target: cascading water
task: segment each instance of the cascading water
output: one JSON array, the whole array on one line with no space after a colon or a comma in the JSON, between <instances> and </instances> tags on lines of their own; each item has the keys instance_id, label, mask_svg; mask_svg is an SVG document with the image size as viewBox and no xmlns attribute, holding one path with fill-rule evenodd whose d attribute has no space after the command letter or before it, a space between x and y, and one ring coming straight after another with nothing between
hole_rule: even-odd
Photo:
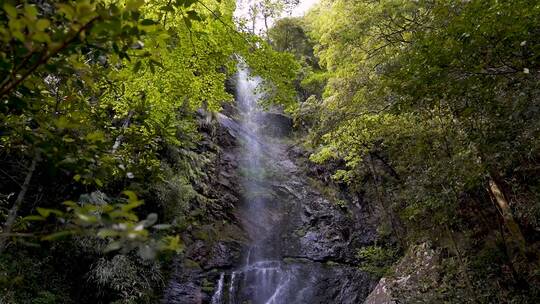
<instances>
[{"instance_id":1,"label":"cascading water","mask_svg":"<svg viewBox=\"0 0 540 304\"><path fill-rule=\"evenodd\" d=\"M224 304L222 300L223 298L223 292L224 278L224 274L223 272L220 276L218 283L218 285L215 293L213 297L212 298L211 304Z\"/></svg>"},{"instance_id":2,"label":"cascading water","mask_svg":"<svg viewBox=\"0 0 540 304\"><path fill-rule=\"evenodd\" d=\"M252 242L246 252L245 264L241 268L230 273L228 299L224 299L221 283L221 278L211 303L226 303L235 304L248 299L252 304L274 304L287 303L280 298L286 291L293 277L291 270L284 265L279 254L279 220L273 212L271 203L264 195L267 191L270 166L279 149L264 135L261 129L261 123L262 112L258 104L262 94L258 93L259 77L250 77L248 69L240 62L237 77L237 101L241 117L240 124L244 132L242 136L242 161L240 167L244 191L245 202L243 210L244 226ZM237 292L241 294L241 299L236 299Z\"/></svg>"}]
</instances>

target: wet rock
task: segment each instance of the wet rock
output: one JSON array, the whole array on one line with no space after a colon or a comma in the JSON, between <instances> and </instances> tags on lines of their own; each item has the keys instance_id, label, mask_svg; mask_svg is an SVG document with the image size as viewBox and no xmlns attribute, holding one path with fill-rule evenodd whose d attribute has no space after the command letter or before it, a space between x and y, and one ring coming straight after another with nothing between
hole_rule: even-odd
<instances>
[{"instance_id":1,"label":"wet rock","mask_svg":"<svg viewBox=\"0 0 540 304\"><path fill-rule=\"evenodd\" d=\"M223 303L244 303L323 304L335 303L344 304L360 303L373 287L374 282L364 273L356 268L349 265L316 262L303 259L289 259L285 261L261 261L230 271L222 272L218 275L213 275L214 288L221 285L221 292L219 300ZM253 284L257 281L262 285ZM278 302L272 302L273 298Z\"/></svg>"},{"instance_id":2,"label":"wet rock","mask_svg":"<svg viewBox=\"0 0 540 304\"><path fill-rule=\"evenodd\" d=\"M202 293L199 285L194 282L180 282L173 279L166 290L163 303L166 304L201 304L207 296Z\"/></svg>"},{"instance_id":3,"label":"wet rock","mask_svg":"<svg viewBox=\"0 0 540 304\"><path fill-rule=\"evenodd\" d=\"M261 129L265 135L276 137L284 137L290 135L292 131L293 123L291 118L283 114L279 113L264 112L259 114L258 120L260 121L261 125Z\"/></svg>"},{"instance_id":4,"label":"wet rock","mask_svg":"<svg viewBox=\"0 0 540 304\"><path fill-rule=\"evenodd\" d=\"M200 240L198 240L186 250L186 256L197 262L201 268L206 270L218 268L229 268L237 263L240 255L241 246L235 242L207 242Z\"/></svg>"},{"instance_id":5,"label":"wet rock","mask_svg":"<svg viewBox=\"0 0 540 304\"><path fill-rule=\"evenodd\" d=\"M288 222L284 224L286 228L283 234L284 242L284 256L302 256L317 261L325 261L330 260L348 263L354 263L356 259L355 255L358 248L372 243L377 235L373 226L364 221L358 221L368 216L363 210L350 206L340 206L335 202L325 198L312 184L286 181L275 186L284 200L290 202L289 208L284 210L288 215ZM291 180L300 180L307 178L301 175L293 175Z\"/></svg>"}]
</instances>

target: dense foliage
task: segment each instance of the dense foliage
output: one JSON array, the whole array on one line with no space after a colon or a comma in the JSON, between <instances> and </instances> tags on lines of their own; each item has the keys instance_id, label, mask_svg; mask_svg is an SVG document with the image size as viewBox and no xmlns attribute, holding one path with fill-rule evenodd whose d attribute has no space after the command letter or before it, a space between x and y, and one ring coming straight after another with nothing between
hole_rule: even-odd
<instances>
[{"instance_id":1,"label":"dense foliage","mask_svg":"<svg viewBox=\"0 0 540 304\"><path fill-rule=\"evenodd\" d=\"M351 189L365 194L382 216L381 230L390 234L402 249L417 242L428 241L447 250L447 261L453 261L459 275L434 292L440 295L439 301L463 303L463 293L470 302L491 303L499 302L532 303L538 300L538 233L540 218L538 166L539 150L539 106L540 5L534 1L408 1L396 0L374 1L324 0L305 19L304 29L316 43L314 48L328 80L322 95L309 98L299 106L297 120L309 127L310 143L316 150L310 159L320 163L332 160L344 160L345 165L335 172L334 179L348 184Z\"/></svg>"}]
</instances>

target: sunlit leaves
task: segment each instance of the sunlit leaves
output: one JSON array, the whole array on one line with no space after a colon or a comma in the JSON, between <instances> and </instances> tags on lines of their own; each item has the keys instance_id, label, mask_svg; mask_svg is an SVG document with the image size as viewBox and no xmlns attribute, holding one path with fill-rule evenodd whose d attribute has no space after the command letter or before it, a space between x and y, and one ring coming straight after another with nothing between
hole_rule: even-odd
<instances>
[{"instance_id":1,"label":"sunlit leaves","mask_svg":"<svg viewBox=\"0 0 540 304\"><path fill-rule=\"evenodd\" d=\"M199 139L195 111L200 108L210 111L218 111L223 103L233 101L225 86L226 81L235 71L235 53L248 55L253 68L266 78L270 96L283 103L294 101L292 81L295 65L291 56L278 54L257 38L236 32L233 20L234 1L197 1L193 0L159 1L129 0L122 3L84 0L57 3L46 7L39 4L14 5L5 3L0 12L0 39L4 42L0 51L0 116L2 123L1 143L14 155L25 157L37 149L41 152L44 167L43 178L57 179L69 183L58 196L77 196L82 191L98 190L116 192L119 185L150 185L161 177L163 166L160 153L167 147L192 149ZM171 226L159 223L155 212L139 213L142 202L131 192L126 192L124 198L99 201L82 199L78 202L67 202L62 205L49 201L23 220L42 240L54 240L75 235L94 235L109 242L108 250L138 250L142 256L152 257L156 248L168 248L177 252L182 245L178 237L160 238Z\"/></svg>"},{"instance_id":2,"label":"sunlit leaves","mask_svg":"<svg viewBox=\"0 0 540 304\"><path fill-rule=\"evenodd\" d=\"M131 191L124 191L125 199L119 199L110 203L108 199L102 195L92 194L92 202L76 202L70 201L64 202L65 211L54 209L37 207L38 214L25 217L24 221L35 222L45 222L52 218L62 224L61 229L52 233L46 233L40 238L45 241L51 241L75 235L84 235L95 236L107 240L109 244L104 248L105 252L120 250L128 251L137 249L143 258L153 258L158 251L170 251L179 252L182 248L179 236L165 236L161 239L156 240L152 239L149 229L166 230L171 226L163 225L156 225L158 218L156 214L152 213L148 214L145 219L140 220L134 209L142 205L143 201L138 199L137 195Z\"/></svg>"},{"instance_id":3,"label":"sunlit leaves","mask_svg":"<svg viewBox=\"0 0 540 304\"><path fill-rule=\"evenodd\" d=\"M143 0L128 0L126 4L126 9L130 11L134 11L138 10L141 6L143 6L145 1Z\"/></svg>"},{"instance_id":4,"label":"sunlit leaves","mask_svg":"<svg viewBox=\"0 0 540 304\"><path fill-rule=\"evenodd\" d=\"M16 18L18 14L17 9L10 4L8 3L4 3L4 5L2 7L6 13L10 18Z\"/></svg>"}]
</instances>

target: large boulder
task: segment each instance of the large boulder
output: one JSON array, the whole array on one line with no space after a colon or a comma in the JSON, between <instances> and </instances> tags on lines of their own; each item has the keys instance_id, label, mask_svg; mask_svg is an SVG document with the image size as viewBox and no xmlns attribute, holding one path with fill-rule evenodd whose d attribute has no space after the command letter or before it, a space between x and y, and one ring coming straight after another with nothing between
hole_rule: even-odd
<instances>
[{"instance_id":1,"label":"large boulder","mask_svg":"<svg viewBox=\"0 0 540 304\"><path fill-rule=\"evenodd\" d=\"M437 286L440 270L440 251L430 248L429 243L423 243L419 245L412 246L394 268L393 275L381 278L377 285L366 299L363 304L392 304L412 302L419 303L433 303L437 300L431 299L430 292ZM413 301L410 299L417 299L418 301Z\"/></svg>"}]
</instances>

